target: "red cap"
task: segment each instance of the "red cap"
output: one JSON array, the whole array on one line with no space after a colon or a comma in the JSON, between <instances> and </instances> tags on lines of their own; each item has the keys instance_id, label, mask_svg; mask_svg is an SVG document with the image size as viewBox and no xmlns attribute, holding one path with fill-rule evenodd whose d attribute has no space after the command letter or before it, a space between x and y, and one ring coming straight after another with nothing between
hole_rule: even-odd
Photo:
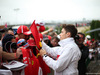
<instances>
[{"instance_id":1,"label":"red cap","mask_svg":"<svg viewBox=\"0 0 100 75\"><path fill-rule=\"evenodd\" d=\"M44 26L40 26L39 31L42 32L46 29L45 28Z\"/></svg>"},{"instance_id":2,"label":"red cap","mask_svg":"<svg viewBox=\"0 0 100 75\"><path fill-rule=\"evenodd\" d=\"M51 40L52 37L48 35L48 39Z\"/></svg>"},{"instance_id":3,"label":"red cap","mask_svg":"<svg viewBox=\"0 0 100 75\"><path fill-rule=\"evenodd\" d=\"M17 32L18 34L27 32L28 30L29 32L29 28L27 26L23 25L21 25L17 30Z\"/></svg>"},{"instance_id":4,"label":"red cap","mask_svg":"<svg viewBox=\"0 0 100 75\"><path fill-rule=\"evenodd\" d=\"M22 34L29 35L33 33L30 31L26 31L28 32L25 32Z\"/></svg>"},{"instance_id":5,"label":"red cap","mask_svg":"<svg viewBox=\"0 0 100 75\"><path fill-rule=\"evenodd\" d=\"M27 40L27 41L30 47L31 46L36 46L36 44L34 40Z\"/></svg>"}]
</instances>

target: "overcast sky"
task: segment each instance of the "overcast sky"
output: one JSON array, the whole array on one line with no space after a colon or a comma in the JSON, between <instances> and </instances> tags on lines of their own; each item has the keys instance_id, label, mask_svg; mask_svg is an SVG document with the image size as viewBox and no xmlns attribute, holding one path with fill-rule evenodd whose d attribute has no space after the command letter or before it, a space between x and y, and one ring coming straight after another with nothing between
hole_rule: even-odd
<instances>
[{"instance_id":1,"label":"overcast sky","mask_svg":"<svg viewBox=\"0 0 100 75\"><path fill-rule=\"evenodd\" d=\"M71 21L75 21L82 20L84 18L87 20L99 19L100 21L100 0L0 0L0 14L1 18L0 20L0 24L5 22L9 22L10 24L19 23L30 23L34 21L32 20L36 20L51 21L64 21L62 20ZM19 10L16 10L17 9Z\"/></svg>"}]
</instances>

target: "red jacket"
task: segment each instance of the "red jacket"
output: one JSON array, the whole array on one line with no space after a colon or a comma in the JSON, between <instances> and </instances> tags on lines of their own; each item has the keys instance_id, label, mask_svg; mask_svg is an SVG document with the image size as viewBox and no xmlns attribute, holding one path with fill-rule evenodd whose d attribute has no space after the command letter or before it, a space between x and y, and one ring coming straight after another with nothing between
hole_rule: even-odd
<instances>
[{"instance_id":1,"label":"red jacket","mask_svg":"<svg viewBox=\"0 0 100 75\"><path fill-rule=\"evenodd\" d=\"M35 56L31 51L31 49L27 49L21 48L23 55L23 63L27 64L27 67L25 69L25 75L38 75L40 65L38 60Z\"/></svg>"}]
</instances>

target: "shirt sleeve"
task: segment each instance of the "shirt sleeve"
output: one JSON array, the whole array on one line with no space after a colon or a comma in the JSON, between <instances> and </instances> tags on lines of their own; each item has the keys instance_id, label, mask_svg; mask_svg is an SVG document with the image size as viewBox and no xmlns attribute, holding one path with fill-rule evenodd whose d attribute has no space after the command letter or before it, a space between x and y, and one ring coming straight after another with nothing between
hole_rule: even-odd
<instances>
[{"instance_id":1,"label":"shirt sleeve","mask_svg":"<svg viewBox=\"0 0 100 75\"><path fill-rule=\"evenodd\" d=\"M64 50L62 54L61 54L57 60L54 60L48 56L47 57L43 57L43 59L49 67L50 67L54 70L58 72L59 72L63 70L68 67L69 63L70 64L74 53L73 52L72 47L66 47L68 48L64 48Z\"/></svg>"},{"instance_id":2,"label":"shirt sleeve","mask_svg":"<svg viewBox=\"0 0 100 75\"><path fill-rule=\"evenodd\" d=\"M47 45L42 41L42 49L46 50L47 54L49 54L51 57L56 58L60 47L52 47L52 48Z\"/></svg>"}]
</instances>

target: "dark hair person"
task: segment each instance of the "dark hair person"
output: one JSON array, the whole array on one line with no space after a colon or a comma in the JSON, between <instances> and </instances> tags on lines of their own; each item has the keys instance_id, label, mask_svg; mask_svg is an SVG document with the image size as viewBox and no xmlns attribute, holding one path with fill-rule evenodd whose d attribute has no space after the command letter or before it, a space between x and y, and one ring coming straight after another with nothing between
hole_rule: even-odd
<instances>
[{"instance_id":1,"label":"dark hair person","mask_svg":"<svg viewBox=\"0 0 100 75\"><path fill-rule=\"evenodd\" d=\"M48 46L42 41L42 49L40 50L40 54L43 58L43 59L47 65L55 71L55 74L53 75L78 75L78 71L77 66L78 66L78 62L81 56L81 52L80 52L79 48L75 42L74 37L76 36L77 32L77 30L74 25L65 25L65 23L62 27L61 33L59 34L60 36L60 41L58 42L60 46L54 47L52 47L52 48ZM50 58L49 56L50 54Z\"/></svg>"}]
</instances>

